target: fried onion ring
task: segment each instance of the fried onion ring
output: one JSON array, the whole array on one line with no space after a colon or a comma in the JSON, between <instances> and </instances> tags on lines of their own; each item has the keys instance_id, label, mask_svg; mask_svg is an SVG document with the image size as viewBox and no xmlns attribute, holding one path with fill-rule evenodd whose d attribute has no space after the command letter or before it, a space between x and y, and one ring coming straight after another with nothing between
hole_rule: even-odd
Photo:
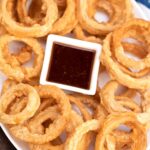
<instances>
[{"instance_id":1,"label":"fried onion ring","mask_svg":"<svg viewBox=\"0 0 150 150\"><path fill-rule=\"evenodd\" d=\"M124 55L124 51L123 47L121 43L121 41L123 38L128 32L132 35L132 32L137 35L139 34L140 35L142 31L142 36L144 36L145 38L146 42L149 43L150 43L150 41L147 41L149 39L145 37L146 36L148 35L144 33L150 32L150 23L143 20L135 20L137 19L130 21L122 26L122 27L117 30L113 32L113 47L116 59L117 59L117 61L127 67L130 67L134 69L142 69L149 68L150 66L150 59L149 52L147 56L142 59L138 61L132 60L134 59L129 58Z\"/></svg>"},{"instance_id":2,"label":"fried onion ring","mask_svg":"<svg viewBox=\"0 0 150 150\"><path fill-rule=\"evenodd\" d=\"M132 130L130 138L132 139L132 143L131 148L133 150L145 150L147 145L146 136L146 132L144 126L137 121L136 116L134 113L121 113L117 114L109 115L107 119L104 122L102 127L96 138L95 150L104 150L109 149L110 146L112 150L112 146L114 147L113 149L115 149L115 144L113 140L112 143L108 141L107 143L107 147L106 149L105 145L106 147L105 142L110 134L110 132L117 128L121 125L124 124L132 128Z\"/></svg>"},{"instance_id":3,"label":"fried onion ring","mask_svg":"<svg viewBox=\"0 0 150 150\"><path fill-rule=\"evenodd\" d=\"M40 99L38 94L34 88L29 85L25 84L19 84L14 86L8 90L1 96L0 101L0 121L7 124L18 124L22 123L33 116L39 107L40 105ZM6 111L9 105L16 97L20 95L27 95L28 99L27 105L26 105L25 109L24 109L20 112L14 115L10 115L6 114Z\"/></svg>"},{"instance_id":4,"label":"fried onion ring","mask_svg":"<svg viewBox=\"0 0 150 150\"><path fill-rule=\"evenodd\" d=\"M77 113L73 111L71 111L71 119L66 126L65 129L67 133L67 138L69 135L74 129L75 128L83 122L83 121L79 115ZM63 150L63 148L65 144L66 143L58 145L53 145L52 142L51 142L44 144L40 145L36 145L30 144L30 148L32 149L36 149L38 148L40 150L44 149L45 150L51 149L55 150L59 149L57 150ZM51 108L47 110L47 108L45 111L41 112L45 114L41 115L41 120L39 117L38 122L39 122L39 118L42 122L42 120L46 120L46 119L51 117L52 119L56 117L58 117L59 113L58 115L58 111L56 114L52 114L55 112L50 110L52 109ZM32 129L36 130L40 127L37 127L40 125L38 125L39 123L37 123L37 118L34 118L34 121L33 119L31 124L30 122L30 127L31 125ZM49 111L52 111L51 112L49 115ZM48 117L43 117L46 116Z\"/></svg>"},{"instance_id":5,"label":"fried onion ring","mask_svg":"<svg viewBox=\"0 0 150 150\"><path fill-rule=\"evenodd\" d=\"M66 0L66 7L62 16L59 17L57 21L53 24L53 26L52 30L49 30L49 33L53 34L57 34L64 35L71 32L76 25L77 24L76 13L76 5L74 0ZM41 18L43 18L39 16L41 15L37 15L37 11L35 11L35 15L33 19L28 15L24 7L27 1L28 0L22 0L18 2L18 10L20 18L24 18L21 20L27 24L33 24L33 25ZM35 10L37 9L32 7L40 7L41 5L41 0L33 0L30 7L31 7L32 11L35 9ZM30 13L30 9L29 7L29 11ZM59 1L57 2L59 3ZM59 8L59 4L58 5Z\"/></svg>"},{"instance_id":6,"label":"fried onion ring","mask_svg":"<svg viewBox=\"0 0 150 150\"><path fill-rule=\"evenodd\" d=\"M8 35L3 35L5 36L0 37L0 44L1 42L0 49L0 70L6 74L10 79L14 79L19 82L24 80L28 80L34 77L37 77L41 70L43 58L44 56L43 52L44 52L42 47L41 45L36 39L20 38ZM31 47L33 52L34 52L35 56L35 58L34 63L32 68L22 66L16 58L15 56L13 62L11 61L12 62L6 60L4 55L3 51L9 42L11 42L12 41L21 41L25 43Z\"/></svg>"},{"instance_id":7,"label":"fried onion ring","mask_svg":"<svg viewBox=\"0 0 150 150\"><path fill-rule=\"evenodd\" d=\"M131 8L131 4L129 0L121 1L110 0L108 1L101 0L99 3L99 7L100 7L100 3L104 3L108 2L110 6L110 9L112 9L114 14L114 18L110 18L110 19L111 20L106 23L99 23L89 16L88 15L87 11L88 9L88 0L77 0L77 5L78 12L77 10L79 22L84 29L85 29L90 33L96 35L104 35L112 31L131 18L131 14L132 9ZM95 1L96 0L93 0L93 4Z\"/></svg>"},{"instance_id":8,"label":"fried onion ring","mask_svg":"<svg viewBox=\"0 0 150 150\"><path fill-rule=\"evenodd\" d=\"M32 26L27 26L19 23L15 21L10 12L8 5L10 6L10 4L12 5L14 4L13 0L5 0L3 1L2 2L2 12L1 10L2 16L2 24L5 26L9 33L10 33L17 36L24 37L42 37L48 34L52 29L53 24L56 20L58 17L58 11L57 6L54 0L44 0L43 2L47 9L47 12L45 18L44 17L45 23L43 25L39 24L36 24Z\"/></svg>"},{"instance_id":9,"label":"fried onion ring","mask_svg":"<svg viewBox=\"0 0 150 150\"><path fill-rule=\"evenodd\" d=\"M115 96L115 93L119 85L116 81L111 81L107 83L101 91L100 96L101 94L101 102L102 104L109 113L122 112L126 112L133 111L137 113L142 111L139 105L130 98L129 97L121 96Z\"/></svg>"},{"instance_id":10,"label":"fried onion ring","mask_svg":"<svg viewBox=\"0 0 150 150\"><path fill-rule=\"evenodd\" d=\"M91 120L90 120L82 124L78 127L77 127L73 133L69 138L69 141L68 139L64 148L64 150L77 150L78 143L79 143L84 135L90 131L94 131L98 130L99 126L100 126L100 122L97 120L93 120L95 119Z\"/></svg>"},{"instance_id":11,"label":"fried onion ring","mask_svg":"<svg viewBox=\"0 0 150 150\"><path fill-rule=\"evenodd\" d=\"M136 78L129 75L121 70L121 69L118 64L119 64L115 59L113 56L113 54L111 50L112 50L111 44L112 40L112 34L109 34L104 41L102 54L101 56L101 60L103 64L107 69L108 71L109 69L109 73L113 79L117 80L118 82L127 87L137 89L144 89L142 90L149 88L150 86L150 77L148 76L144 78Z\"/></svg>"}]
</instances>

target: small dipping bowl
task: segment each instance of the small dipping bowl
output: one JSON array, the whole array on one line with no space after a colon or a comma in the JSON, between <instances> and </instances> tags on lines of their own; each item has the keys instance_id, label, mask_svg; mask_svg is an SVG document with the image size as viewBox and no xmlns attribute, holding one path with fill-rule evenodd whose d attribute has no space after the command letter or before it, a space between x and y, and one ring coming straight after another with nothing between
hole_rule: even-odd
<instances>
[{"instance_id":1,"label":"small dipping bowl","mask_svg":"<svg viewBox=\"0 0 150 150\"><path fill-rule=\"evenodd\" d=\"M100 57L102 46L99 44L79 40L67 37L55 35L49 35L47 41L45 55L44 59L43 66L40 78L40 84L45 85L54 85L65 90L75 92L91 95L94 95L96 91L97 81L100 64Z\"/></svg>"}]
</instances>

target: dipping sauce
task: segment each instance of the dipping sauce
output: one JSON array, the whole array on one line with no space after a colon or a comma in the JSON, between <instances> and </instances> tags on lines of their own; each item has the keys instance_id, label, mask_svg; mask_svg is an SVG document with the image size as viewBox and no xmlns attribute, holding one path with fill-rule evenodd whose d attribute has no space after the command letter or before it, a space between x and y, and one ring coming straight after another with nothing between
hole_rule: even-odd
<instances>
[{"instance_id":1,"label":"dipping sauce","mask_svg":"<svg viewBox=\"0 0 150 150\"><path fill-rule=\"evenodd\" d=\"M96 52L91 50L85 49L79 47L75 47L65 44L54 42L53 44L51 57L50 61L49 66L47 77L47 81L63 84L76 87L85 89L89 89L90 87L91 78L95 56Z\"/></svg>"}]
</instances>

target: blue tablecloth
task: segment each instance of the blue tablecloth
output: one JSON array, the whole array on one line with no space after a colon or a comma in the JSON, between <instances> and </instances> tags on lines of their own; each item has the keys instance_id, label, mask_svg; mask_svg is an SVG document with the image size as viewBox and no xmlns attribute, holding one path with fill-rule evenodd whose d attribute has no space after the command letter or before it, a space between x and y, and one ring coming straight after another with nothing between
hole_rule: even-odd
<instances>
[{"instance_id":1,"label":"blue tablecloth","mask_svg":"<svg viewBox=\"0 0 150 150\"><path fill-rule=\"evenodd\" d=\"M148 7L149 9L150 7L150 0L136 0L136 1L141 3Z\"/></svg>"}]
</instances>

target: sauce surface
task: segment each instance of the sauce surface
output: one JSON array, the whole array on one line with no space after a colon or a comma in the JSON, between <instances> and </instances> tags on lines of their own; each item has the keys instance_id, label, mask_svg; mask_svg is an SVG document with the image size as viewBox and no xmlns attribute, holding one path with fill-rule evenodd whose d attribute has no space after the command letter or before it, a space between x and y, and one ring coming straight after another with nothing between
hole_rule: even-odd
<instances>
[{"instance_id":1,"label":"sauce surface","mask_svg":"<svg viewBox=\"0 0 150 150\"><path fill-rule=\"evenodd\" d=\"M74 47L72 46L59 43L54 43L53 46L52 50L51 59L47 76L47 81L58 83L81 88L88 89L90 88L91 77L93 66L95 56L95 52L91 50Z\"/></svg>"}]
</instances>

